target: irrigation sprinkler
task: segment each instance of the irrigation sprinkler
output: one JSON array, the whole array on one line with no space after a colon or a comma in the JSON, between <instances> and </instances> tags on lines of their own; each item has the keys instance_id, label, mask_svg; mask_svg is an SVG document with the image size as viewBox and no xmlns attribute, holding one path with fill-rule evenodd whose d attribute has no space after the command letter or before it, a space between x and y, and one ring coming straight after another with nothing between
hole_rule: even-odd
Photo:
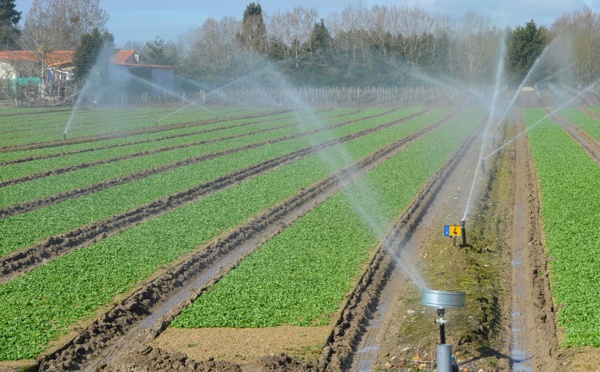
<instances>
[{"instance_id":1,"label":"irrigation sprinkler","mask_svg":"<svg viewBox=\"0 0 600 372\"><path fill-rule=\"evenodd\" d=\"M437 313L438 317L434 322L439 325L440 338L440 342L437 346L437 372L458 372L458 365L454 362L454 358L452 354L452 345L446 344L445 327L447 321L444 317L447 308L463 308L466 304L466 292L454 292L434 290L427 289L423 289L421 302L423 305L437 308Z\"/></svg>"},{"instance_id":2,"label":"irrigation sprinkler","mask_svg":"<svg viewBox=\"0 0 600 372\"><path fill-rule=\"evenodd\" d=\"M467 246L466 231L465 225L467 220L463 219L461 221L461 227L462 245L463 247Z\"/></svg>"}]
</instances>

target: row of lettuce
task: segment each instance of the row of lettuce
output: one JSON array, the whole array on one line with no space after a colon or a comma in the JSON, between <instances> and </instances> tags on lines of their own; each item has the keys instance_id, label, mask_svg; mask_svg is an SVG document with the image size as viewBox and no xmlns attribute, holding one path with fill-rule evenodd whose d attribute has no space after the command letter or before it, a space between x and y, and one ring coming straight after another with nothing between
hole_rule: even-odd
<instances>
[{"instance_id":1,"label":"row of lettuce","mask_svg":"<svg viewBox=\"0 0 600 372\"><path fill-rule=\"evenodd\" d=\"M0 161L6 162L18 160L23 158L48 155L63 154L86 151L100 152L117 147L132 146L137 144L148 145L148 142L155 141L160 145L163 141L182 136L188 136L203 133L210 130L217 131L245 124L249 124L279 120L292 117L290 113L273 112L268 115L264 113L260 116L239 116L224 118L217 120L202 120L207 119L205 115L195 115L184 120L178 117L179 126L172 126L164 125L153 128L149 131L130 132L122 136L117 135L125 130L120 124L108 126L102 126L94 129L90 128L90 135L101 134L100 129L104 132L112 130L113 138L97 138L93 141L78 143L72 143L68 141L58 142L52 147L35 147L40 141L28 135L23 141L27 140L26 145L30 145L31 150L11 151L10 147L0 153ZM48 141L50 136L46 134L40 134L42 143ZM119 151L114 153L109 151L104 154L105 157L120 155ZM148 124L147 120L138 118L137 120L144 124ZM63 117L53 119L58 121L68 119ZM25 128L22 132L32 132ZM102 159L101 154L97 158ZM332 112L341 113L336 110ZM24 120L22 116L20 120Z\"/></svg>"},{"instance_id":2,"label":"row of lettuce","mask_svg":"<svg viewBox=\"0 0 600 372\"><path fill-rule=\"evenodd\" d=\"M552 289L558 308L558 322L565 332L564 344L569 345L581 345L600 346L600 297L597 290L600 286L600 230L598 226L598 216L600 209L600 167L594 159L560 127L552 120L546 117L546 113L541 109L525 109L522 115L530 130L529 137L531 151L541 186L542 208L542 215L549 255L552 259L549 266ZM598 135L600 123L574 109L562 110L562 114L591 135Z\"/></svg>"},{"instance_id":3,"label":"row of lettuce","mask_svg":"<svg viewBox=\"0 0 600 372\"><path fill-rule=\"evenodd\" d=\"M327 149L317 154L301 159L159 216L55 260L0 286L0 360L10 360L36 357L53 340L68 331L80 321L94 316L100 307L111 302L116 295L127 292L162 266L195 249L219 234L242 223L258 213L272 207L313 183L371 153L428 125L449 113L450 109L437 109L402 123ZM2 228L7 230L9 237L1 241L13 250L50 235L78 227L175 191L193 186L240 168L307 145L306 140L278 144L235 155L230 159L195 164L189 169L178 168L164 178L136 185L128 184L7 219ZM342 127L333 135L338 136L373 125L364 121L361 128L350 129ZM414 159L414 153L411 162L430 163L431 159L422 154L423 160ZM396 119L415 110L408 110L396 114ZM317 136L310 141L311 145L322 140ZM441 135L441 142L447 142L447 135ZM29 236L29 230L43 230ZM12 243L21 238L19 245ZM328 222L332 217L323 216Z\"/></svg>"},{"instance_id":4,"label":"row of lettuce","mask_svg":"<svg viewBox=\"0 0 600 372\"><path fill-rule=\"evenodd\" d=\"M219 151L228 150L238 147L304 133L321 125L326 131L326 125L338 124L344 120L364 118L357 114L352 116L344 116L333 119L323 118L320 124L310 123L303 127L290 124L292 117L273 118L273 123L263 122L228 129L227 125L220 124L216 131L196 133L198 130L185 133L183 137L150 140L150 142L135 143L117 147L86 151L82 153L64 153L57 157L45 158L4 165L0 181L12 180L50 171L57 173L59 169L76 166L83 164L98 165L54 175L50 178L45 177L34 182L28 182L25 186L15 187L11 194L27 196L33 200L45 197L51 188L64 191L61 186L76 188L146 169L173 163ZM8 201L15 200L11 195L1 199ZM37 194L32 190L40 190L41 194ZM16 200L21 203L27 200ZM255 133L260 130L265 132Z\"/></svg>"},{"instance_id":5,"label":"row of lettuce","mask_svg":"<svg viewBox=\"0 0 600 372\"><path fill-rule=\"evenodd\" d=\"M381 241L393 222L432 176L473 130L483 118L483 112L468 112L458 117L448 124L428 134L370 172L302 217L246 259L183 312L172 324L176 327L266 327L291 324L308 326L328 324L362 269L371 252Z\"/></svg>"},{"instance_id":6,"label":"row of lettuce","mask_svg":"<svg viewBox=\"0 0 600 372\"><path fill-rule=\"evenodd\" d=\"M60 234L132 209L160 198L172 195L246 167L326 141L335 136L339 137L382 124L413 112L417 109L405 109L393 115L383 116L364 122L360 122L336 128L330 132L326 131L317 133L311 136L300 137L228 155L175 168L147 177L76 198L72 198L58 204L47 206L0 220L3 236L0 240L0 256L34 244L41 239ZM45 190L65 190L74 185L82 185L69 174L65 174L2 189L3 196L8 196L13 188L19 191L13 194L16 200L32 200L43 195L48 195ZM442 117L448 110L434 110L407 123L399 124L393 127L403 135L416 126L420 128ZM110 171L118 172L109 164L94 168L103 177L111 177ZM94 172L85 169L74 173L83 179L83 173L97 182L100 177L96 177ZM125 164L139 164L138 159L130 159ZM26 195L41 190L33 196L22 196L20 190ZM203 146L194 151L204 152ZM390 128L386 133L395 130ZM153 164L146 162L147 167ZM108 172L102 171L106 167Z\"/></svg>"},{"instance_id":7,"label":"row of lettuce","mask_svg":"<svg viewBox=\"0 0 600 372\"><path fill-rule=\"evenodd\" d=\"M42 108L19 115L3 116L0 125L0 148L48 141L63 140L65 130L68 138L72 138L103 134L114 132L183 123L193 121L214 119L220 117L258 114L258 110L251 109L243 110L227 108L217 109L208 111L202 108L193 106L180 110L176 110L172 108L147 108L97 109L50 110ZM21 120L26 113L27 121Z\"/></svg>"}]
</instances>

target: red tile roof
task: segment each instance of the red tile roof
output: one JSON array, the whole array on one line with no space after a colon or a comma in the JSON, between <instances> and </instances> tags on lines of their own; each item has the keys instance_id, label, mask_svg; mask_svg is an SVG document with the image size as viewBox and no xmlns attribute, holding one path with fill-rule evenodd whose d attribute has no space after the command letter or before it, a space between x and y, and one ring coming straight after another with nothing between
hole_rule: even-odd
<instances>
[{"instance_id":1,"label":"red tile roof","mask_svg":"<svg viewBox=\"0 0 600 372\"><path fill-rule=\"evenodd\" d=\"M4 60L15 61L28 61L32 62L36 61L36 59L34 53L30 51L0 51L0 59Z\"/></svg>"},{"instance_id":2,"label":"red tile roof","mask_svg":"<svg viewBox=\"0 0 600 372\"><path fill-rule=\"evenodd\" d=\"M114 55L112 59L113 63L120 65L132 67L141 67L164 68L174 68L171 66L160 65L154 64L146 64L140 63L135 61L134 56L137 52L134 50L121 50Z\"/></svg>"},{"instance_id":3,"label":"red tile roof","mask_svg":"<svg viewBox=\"0 0 600 372\"><path fill-rule=\"evenodd\" d=\"M52 51L47 54L46 59L46 65L50 67L55 67L68 64L72 64L74 60L74 51ZM38 56L32 51L0 51L0 59L12 61L30 62L34 62L38 61Z\"/></svg>"},{"instance_id":4,"label":"red tile roof","mask_svg":"<svg viewBox=\"0 0 600 372\"><path fill-rule=\"evenodd\" d=\"M112 61L116 64L123 64L132 63L135 61L131 60L134 55L135 55L136 51L134 50L120 50L113 56Z\"/></svg>"},{"instance_id":5,"label":"red tile roof","mask_svg":"<svg viewBox=\"0 0 600 372\"><path fill-rule=\"evenodd\" d=\"M134 50L120 50L112 58L113 63L126 66L135 67L171 68L171 66L144 64L135 62L133 57L137 52ZM73 64L74 60L74 51L52 51L47 54L46 62L45 64L49 67L57 67L65 65ZM0 51L0 60L34 62L38 61L37 55L32 51Z\"/></svg>"},{"instance_id":6,"label":"red tile roof","mask_svg":"<svg viewBox=\"0 0 600 372\"><path fill-rule=\"evenodd\" d=\"M47 54L46 65L50 67L55 67L69 64L73 64L74 60L74 51L53 51Z\"/></svg>"}]
</instances>

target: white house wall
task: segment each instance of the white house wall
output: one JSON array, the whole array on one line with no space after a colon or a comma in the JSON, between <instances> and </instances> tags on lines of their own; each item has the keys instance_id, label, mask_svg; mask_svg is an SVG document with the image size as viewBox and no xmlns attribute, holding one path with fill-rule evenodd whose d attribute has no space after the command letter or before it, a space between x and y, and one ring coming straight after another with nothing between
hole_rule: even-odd
<instances>
[{"instance_id":1,"label":"white house wall","mask_svg":"<svg viewBox=\"0 0 600 372\"><path fill-rule=\"evenodd\" d=\"M14 68L11 63L5 62L0 62L0 79L10 79L18 77Z\"/></svg>"}]
</instances>

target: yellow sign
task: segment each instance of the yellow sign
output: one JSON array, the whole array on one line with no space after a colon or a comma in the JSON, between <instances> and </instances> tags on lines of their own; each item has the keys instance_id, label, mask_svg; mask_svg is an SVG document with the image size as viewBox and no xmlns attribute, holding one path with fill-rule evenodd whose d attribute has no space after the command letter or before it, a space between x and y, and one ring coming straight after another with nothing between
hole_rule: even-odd
<instances>
[{"instance_id":1,"label":"yellow sign","mask_svg":"<svg viewBox=\"0 0 600 372\"><path fill-rule=\"evenodd\" d=\"M455 237L463 235L462 234L462 229L460 225L446 225L444 230L445 236Z\"/></svg>"}]
</instances>

